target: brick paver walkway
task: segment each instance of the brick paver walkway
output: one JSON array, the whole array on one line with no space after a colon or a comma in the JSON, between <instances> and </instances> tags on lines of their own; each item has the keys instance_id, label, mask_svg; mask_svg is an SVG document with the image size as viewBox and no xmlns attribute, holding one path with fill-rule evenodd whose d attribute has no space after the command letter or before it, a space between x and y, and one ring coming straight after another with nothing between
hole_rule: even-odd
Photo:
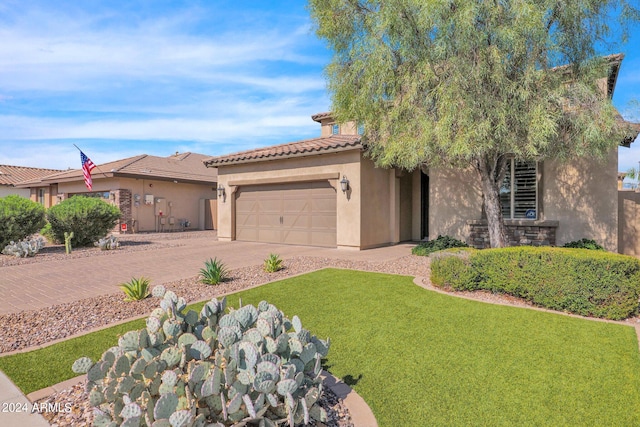
<instances>
[{"instance_id":1,"label":"brick paver walkway","mask_svg":"<svg viewBox=\"0 0 640 427\"><path fill-rule=\"evenodd\" d=\"M0 268L0 314L40 308L118 291L118 284L128 281L133 277L149 277L154 285L196 276L208 258L218 257L231 269L261 264L270 253L277 253L283 258L298 256L313 256L359 260L384 261L409 255L411 245L401 245L364 251L360 251L242 242L218 242L213 232L209 237L182 239L184 246L117 253L99 256L48 261Z\"/></svg>"}]
</instances>

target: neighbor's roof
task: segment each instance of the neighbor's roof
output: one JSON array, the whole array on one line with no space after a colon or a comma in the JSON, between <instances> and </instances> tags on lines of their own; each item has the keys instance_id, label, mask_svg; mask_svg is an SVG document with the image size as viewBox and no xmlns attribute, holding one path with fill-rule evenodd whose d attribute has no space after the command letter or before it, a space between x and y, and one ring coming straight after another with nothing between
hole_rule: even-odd
<instances>
[{"instance_id":1,"label":"neighbor's roof","mask_svg":"<svg viewBox=\"0 0 640 427\"><path fill-rule=\"evenodd\" d=\"M205 167L202 162L210 156L193 153L178 153L168 157L153 156L144 154L98 165L92 172L93 180L105 177L124 177L166 180L176 180L180 182L201 183L211 183L216 181L218 172ZM83 179L82 169L74 169L61 172L39 179L23 182L19 185L23 187L33 186L39 184L49 184L59 182L68 182Z\"/></svg>"},{"instance_id":2,"label":"neighbor's roof","mask_svg":"<svg viewBox=\"0 0 640 427\"><path fill-rule=\"evenodd\" d=\"M321 112L323 113L318 113L311 116L312 120L319 122L324 119L331 118L333 113L331 112Z\"/></svg>"},{"instance_id":3,"label":"neighbor's roof","mask_svg":"<svg viewBox=\"0 0 640 427\"><path fill-rule=\"evenodd\" d=\"M0 185L14 186L23 181L37 179L56 173L60 172L60 170L28 167L20 166L0 165Z\"/></svg>"},{"instance_id":4,"label":"neighbor's roof","mask_svg":"<svg viewBox=\"0 0 640 427\"><path fill-rule=\"evenodd\" d=\"M319 154L332 153L362 148L359 135L331 135L333 136L315 138L273 146L244 151L221 156L213 157L205 160L203 163L209 167L217 167L223 165L257 162L269 159L281 159Z\"/></svg>"}]
</instances>

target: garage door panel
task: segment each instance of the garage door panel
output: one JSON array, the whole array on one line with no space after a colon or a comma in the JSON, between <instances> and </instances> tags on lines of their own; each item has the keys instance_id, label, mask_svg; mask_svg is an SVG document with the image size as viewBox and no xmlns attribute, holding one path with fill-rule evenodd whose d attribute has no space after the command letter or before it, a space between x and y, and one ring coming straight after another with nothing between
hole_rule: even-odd
<instances>
[{"instance_id":1,"label":"garage door panel","mask_svg":"<svg viewBox=\"0 0 640 427\"><path fill-rule=\"evenodd\" d=\"M236 239L263 242L321 246L336 246L336 191L325 181L323 182L280 184L241 187L236 194Z\"/></svg>"},{"instance_id":2,"label":"garage door panel","mask_svg":"<svg viewBox=\"0 0 640 427\"><path fill-rule=\"evenodd\" d=\"M280 240L281 230L278 228L260 228L258 231L258 237L255 241L267 243L281 243Z\"/></svg>"},{"instance_id":3,"label":"garage door panel","mask_svg":"<svg viewBox=\"0 0 640 427\"><path fill-rule=\"evenodd\" d=\"M324 231L331 231L335 232L336 227L335 222L335 217L328 215L313 215L311 218L311 227L313 230Z\"/></svg>"}]
</instances>

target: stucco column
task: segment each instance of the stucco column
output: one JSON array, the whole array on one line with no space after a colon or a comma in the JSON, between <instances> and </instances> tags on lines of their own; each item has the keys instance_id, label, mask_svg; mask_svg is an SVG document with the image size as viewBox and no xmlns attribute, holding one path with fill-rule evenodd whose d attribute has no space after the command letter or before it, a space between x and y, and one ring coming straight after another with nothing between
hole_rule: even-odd
<instances>
[{"instance_id":1,"label":"stucco column","mask_svg":"<svg viewBox=\"0 0 640 427\"><path fill-rule=\"evenodd\" d=\"M389 189L390 197L389 199L391 204L390 209L390 222L389 226L390 234L390 243L394 244L399 243L400 239L400 179L396 175L396 169L391 169L389 172L389 183L390 187Z\"/></svg>"}]
</instances>

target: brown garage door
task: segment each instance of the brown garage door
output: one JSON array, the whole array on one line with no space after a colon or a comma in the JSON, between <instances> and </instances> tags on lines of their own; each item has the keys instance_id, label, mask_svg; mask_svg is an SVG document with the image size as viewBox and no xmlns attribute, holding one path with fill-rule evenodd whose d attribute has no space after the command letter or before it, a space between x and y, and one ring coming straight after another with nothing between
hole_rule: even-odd
<instances>
[{"instance_id":1,"label":"brown garage door","mask_svg":"<svg viewBox=\"0 0 640 427\"><path fill-rule=\"evenodd\" d=\"M325 181L319 182L245 186L241 187L236 194L236 240L332 247L336 245L336 191Z\"/></svg>"}]
</instances>

